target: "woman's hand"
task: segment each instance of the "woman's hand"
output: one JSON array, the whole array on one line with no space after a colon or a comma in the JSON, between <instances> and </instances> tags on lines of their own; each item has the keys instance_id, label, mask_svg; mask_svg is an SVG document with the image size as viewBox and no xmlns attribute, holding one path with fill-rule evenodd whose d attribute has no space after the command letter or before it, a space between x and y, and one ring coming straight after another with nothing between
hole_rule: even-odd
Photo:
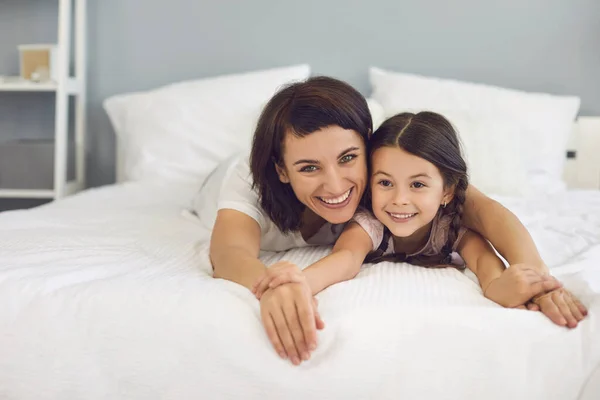
<instances>
[{"instance_id":1,"label":"woman's hand","mask_svg":"<svg viewBox=\"0 0 600 400\"><path fill-rule=\"evenodd\" d=\"M562 326L566 326L570 328L575 328L579 322L587 315L587 308L570 292L563 288L559 288L547 293L543 293L533 298L527 306L528 309L535 311L540 311L543 313L556 324Z\"/></svg>"},{"instance_id":2,"label":"woman's hand","mask_svg":"<svg viewBox=\"0 0 600 400\"><path fill-rule=\"evenodd\" d=\"M317 302L313 297L307 285L299 283L288 283L273 289L266 290L260 299L262 321L268 336L276 351L283 358L288 358L295 365L299 365L302 360L307 361L310 357L310 353L317 347L317 339L316 330L325 328L317 309Z\"/></svg>"},{"instance_id":3,"label":"woman's hand","mask_svg":"<svg viewBox=\"0 0 600 400\"><path fill-rule=\"evenodd\" d=\"M484 290L484 295L491 300L505 307L518 307L523 308L526 303L535 296L541 295L562 287L561 283L553 277L547 274L544 274L526 264L516 264L507 269L497 278L491 281Z\"/></svg>"},{"instance_id":4,"label":"woman's hand","mask_svg":"<svg viewBox=\"0 0 600 400\"><path fill-rule=\"evenodd\" d=\"M293 282L298 283L307 284L306 279L299 267L294 264L287 261L279 261L266 269L264 274L256 281L252 288L252 291L259 300L264 292L269 289L273 289L283 284Z\"/></svg>"}]
</instances>

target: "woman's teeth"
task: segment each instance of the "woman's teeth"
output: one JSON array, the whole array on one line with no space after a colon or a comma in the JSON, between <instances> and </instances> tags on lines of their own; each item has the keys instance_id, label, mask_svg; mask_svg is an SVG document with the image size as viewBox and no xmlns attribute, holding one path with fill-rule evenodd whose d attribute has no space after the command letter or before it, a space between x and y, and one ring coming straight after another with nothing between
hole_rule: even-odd
<instances>
[{"instance_id":1,"label":"woman's teeth","mask_svg":"<svg viewBox=\"0 0 600 400\"><path fill-rule=\"evenodd\" d=\"M412 217L416 215L416 213L406 214L408 213L402 213L398 214L394 213L389 213L393 218L400 219L407 219Z\"/></svg>"},{"instance_id":2,"label":"woman's teeth","mask_svg":"<svg viewBox=\"0 0 600 400\"><path fill-rule=\"evenodd\" d=\"M338 197L332 198L328 198L318 197L320 200L326 203L331 204L339 204L345 201L349 196L352 189L349 189L347 192L342 195Z\"/></svg>"}]
</instances>

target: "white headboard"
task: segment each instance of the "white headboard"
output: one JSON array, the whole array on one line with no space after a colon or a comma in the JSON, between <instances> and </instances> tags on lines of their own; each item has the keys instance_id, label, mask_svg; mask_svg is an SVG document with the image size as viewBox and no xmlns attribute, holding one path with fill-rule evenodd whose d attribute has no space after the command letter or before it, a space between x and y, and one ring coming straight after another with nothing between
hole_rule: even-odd
<instances>
[{"instance_id":1,"label":"white headboard","mask_svg":"<svg viewBox=\"0 0 600 400\"><path fill-rule=\"evenodd\" d=\"M568 146L567 160L563 177L569 188L588 189L600 189L600 117L579 117L574 127Z\"/></svg>"},{"instance_id":2,"label":"white headboard","mask_svg":"<svg viewBox=\"0 0 600 400\"><path fill-rule=\"evenodd\" d=\"M565 166L564 179L569 188L590 189L600 189L600 117L579 117L576 123L569 141L567 157ZM125 162L123 149L119 145L117 139L117 149L116 178L117 182L124 182L124 168Z\"/></svg>"}]
</instances>

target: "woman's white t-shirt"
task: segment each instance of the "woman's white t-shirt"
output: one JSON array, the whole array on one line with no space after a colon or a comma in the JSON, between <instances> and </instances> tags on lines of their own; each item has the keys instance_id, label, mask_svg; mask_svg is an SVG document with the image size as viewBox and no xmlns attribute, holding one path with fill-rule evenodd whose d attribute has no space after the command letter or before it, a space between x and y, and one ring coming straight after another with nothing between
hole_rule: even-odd
<instances>
[{"instance_id":1,"label":"woman's white t-shirt","mask_svg":"<svg viewBox=\"0 0 600 400\"><path fill-rule=\"evenodd\" d=\"M315 245L333 245L343 230L344 225L325 223L315 235L305 241L299 231L284 234L269 217L259 204L258 193L252 187L252 179L247 156L237 155L219 165L207 179L200 192L194 205L195 212L206 226L213 227L218 209L231 209L244 213L259 223L261 231L261 250L268 251L282 251L294 248Z\"/></svg>"}]
</instances>

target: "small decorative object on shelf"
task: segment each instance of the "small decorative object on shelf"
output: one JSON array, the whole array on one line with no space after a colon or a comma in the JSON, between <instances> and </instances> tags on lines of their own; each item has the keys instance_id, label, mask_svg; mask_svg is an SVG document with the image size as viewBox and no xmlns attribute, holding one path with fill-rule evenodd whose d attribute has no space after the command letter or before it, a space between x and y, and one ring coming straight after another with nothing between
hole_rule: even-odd
<instances>
[{"instance_id":1,"label":"small decorative object on shelf","mask_svg":"<svg viewBox=\"0 0 600 400\"><path fill-rule=\"evenodd\" d=\"M29 44L18 46L20 55L20 70L21 78L37 82L45 82L51 80L58 81L58 46L55 44Z\"/></svg>"}]
</instances>

